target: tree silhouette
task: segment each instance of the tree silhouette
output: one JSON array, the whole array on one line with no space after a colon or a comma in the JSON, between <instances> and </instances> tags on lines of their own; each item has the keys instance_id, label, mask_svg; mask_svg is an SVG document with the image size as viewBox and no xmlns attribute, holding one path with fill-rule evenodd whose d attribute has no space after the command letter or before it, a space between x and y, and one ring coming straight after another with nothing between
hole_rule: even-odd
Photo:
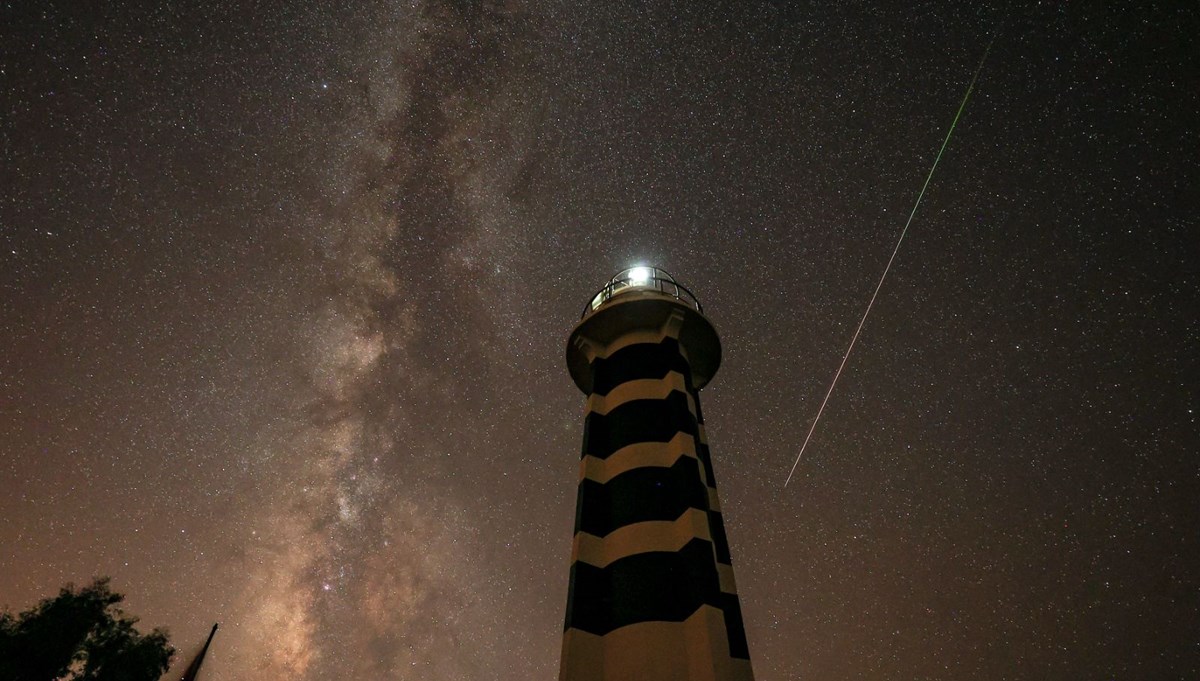
<instances>
[{"instance_id":1,"label":"tree silhouette","mask_svg":"<svg viewBox=\"0 0 1200 681\"><path fill-rule=\"evenodd\" d=\"M128 616L116 607L125 597L110 590L108 578L101 578L79 591L69 584L60 591L57 597L44 599L33 608L15 616L7 612L0 613L0 681L157 681L167 669L174 650L169 644L167 632L159 628L144 636L135 629L136 617Z\"/></svg>"}]
</instances>

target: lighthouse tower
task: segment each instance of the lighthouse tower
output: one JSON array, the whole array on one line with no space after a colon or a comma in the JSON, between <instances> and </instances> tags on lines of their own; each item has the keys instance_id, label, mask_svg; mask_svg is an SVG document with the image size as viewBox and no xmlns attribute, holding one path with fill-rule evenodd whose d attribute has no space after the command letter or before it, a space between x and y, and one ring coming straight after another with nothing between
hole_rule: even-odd
<instances>
[{"instance_id":1,"label":"lighthouse tower","mask_svg":"<svg viewBox=\"0 0 1200 681\"><path fill-rule=\"evenodd\" d=\"M567 364L573 380L587 398L560 681L752 681L752 670L699 400L699 390L711 380L720 364L721 350L717 335L695 296L660 268L635 267L616 274L588 303L567 344Z\"/></svg>"}]
</instances>

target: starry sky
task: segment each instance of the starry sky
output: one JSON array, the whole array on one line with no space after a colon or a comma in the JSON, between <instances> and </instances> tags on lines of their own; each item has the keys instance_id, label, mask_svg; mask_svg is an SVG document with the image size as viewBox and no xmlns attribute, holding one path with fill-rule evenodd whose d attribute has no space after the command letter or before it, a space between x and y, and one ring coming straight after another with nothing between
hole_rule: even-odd
<instances>
[{"instance_id":1,"label":"starry sky","mask_svg":"<svg viewBox=\"0 0 1200 681\"><path fill-rule=\"evenodd\" d=\"M1167 679L1200 675L1200 324L1200 44L1194 2L1121 9L1061 3L968 4L456 2L412 2L6 3L0 13L0 607L21 611L65 584L108 574L146 626L168 626L183 665L220 621L205 679L556 679L561 639L584 403L564 369L565 341L585 302L614 272L639 262L663 266L697 294L724 341L724 367L702 395L754 664L758 679ZM782 485L990 35L1000 35L878 301L791 485Z\"/></svg>"}]
</instances>

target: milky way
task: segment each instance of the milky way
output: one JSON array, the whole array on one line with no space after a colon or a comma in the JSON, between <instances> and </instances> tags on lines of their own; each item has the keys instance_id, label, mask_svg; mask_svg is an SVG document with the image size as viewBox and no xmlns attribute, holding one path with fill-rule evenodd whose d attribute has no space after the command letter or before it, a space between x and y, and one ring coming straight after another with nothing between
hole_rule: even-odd
<instances>
[{"instance_id":1,"label":"milky way","mask_svg":"<svg viewBox=\"0 0 1200 681\"><path fill-rule=\"evenodd\" d=\"M557 677L584 400L567 377L562 346L583 304L611 273L638 262L660 264L696 292L723 338L725 365L703 397L753 659L758 678L1176 678L1197 674L1197 388L1197 83L1196 11L933 5L904 10L761 5L426 2L191 7L3 9L0 188L0 382L0 605L20 611L65 584L108 574L146 626L168 626L183 665L216 620L221 624L202 679L549 679ZM786 491L779 489L990 32L1006 24L909 237L810 447Z\"/></svg>"},{"instance_id":2,"label":"milky way","mask_svg":"<svg viewBox=\"0 0 1200 681\"><path fill-rule=\"evenodd\" d=\"M469 11L435 5L372 17L377 33L366 63L349 67L369 76L333 135L340 140L329 174L314 179L325 185L322 206L298 217L317 261L307 264L319 273L308 316L295 332L311 349L296 361L305 372L293 411L306 414L273 456L280 461L262 519L265 536L248 557L250 579L239 601L249 611L245 662L279 677L376 678L401 670L470 679L513 664L499 660L492 636L470 636L472 624L492 633L511 617L486 587L508 589L485 549L485 532L501 537L505 527L489 522L489 502L472 496L462 468L502 464L489 449L488 406L504 402L506 336L490 306L504 283L528 209L512 197L528 182L522 175L537 129L540 93L528 16L498 9ZM480 415L479 423L460 422L463 413Z\"/></svg>"}]
</instances>

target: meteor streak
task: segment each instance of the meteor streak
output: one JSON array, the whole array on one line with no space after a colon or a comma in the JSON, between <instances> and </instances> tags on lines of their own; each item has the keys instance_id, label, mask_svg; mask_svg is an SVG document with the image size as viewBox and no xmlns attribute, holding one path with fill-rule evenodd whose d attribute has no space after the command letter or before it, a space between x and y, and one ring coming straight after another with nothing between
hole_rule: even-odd
<instances>
[{"instance_id":1,"label":"meteor streak","mask_svg":"<svg viewBox=\"0 0 1200 681\"><path fill-rule=\"evenodd\" d=\"M983 53L958 109L903 228L892 253L877 284L840 364L834 376L784 484L785 489L789 483L810 441L835 387L847 363L849 357L870 313L885 280L892 266L940 160L947 147L956 126L975 86L976 82L998 34L998 29Z\"/></svg>"}]
</instances>

